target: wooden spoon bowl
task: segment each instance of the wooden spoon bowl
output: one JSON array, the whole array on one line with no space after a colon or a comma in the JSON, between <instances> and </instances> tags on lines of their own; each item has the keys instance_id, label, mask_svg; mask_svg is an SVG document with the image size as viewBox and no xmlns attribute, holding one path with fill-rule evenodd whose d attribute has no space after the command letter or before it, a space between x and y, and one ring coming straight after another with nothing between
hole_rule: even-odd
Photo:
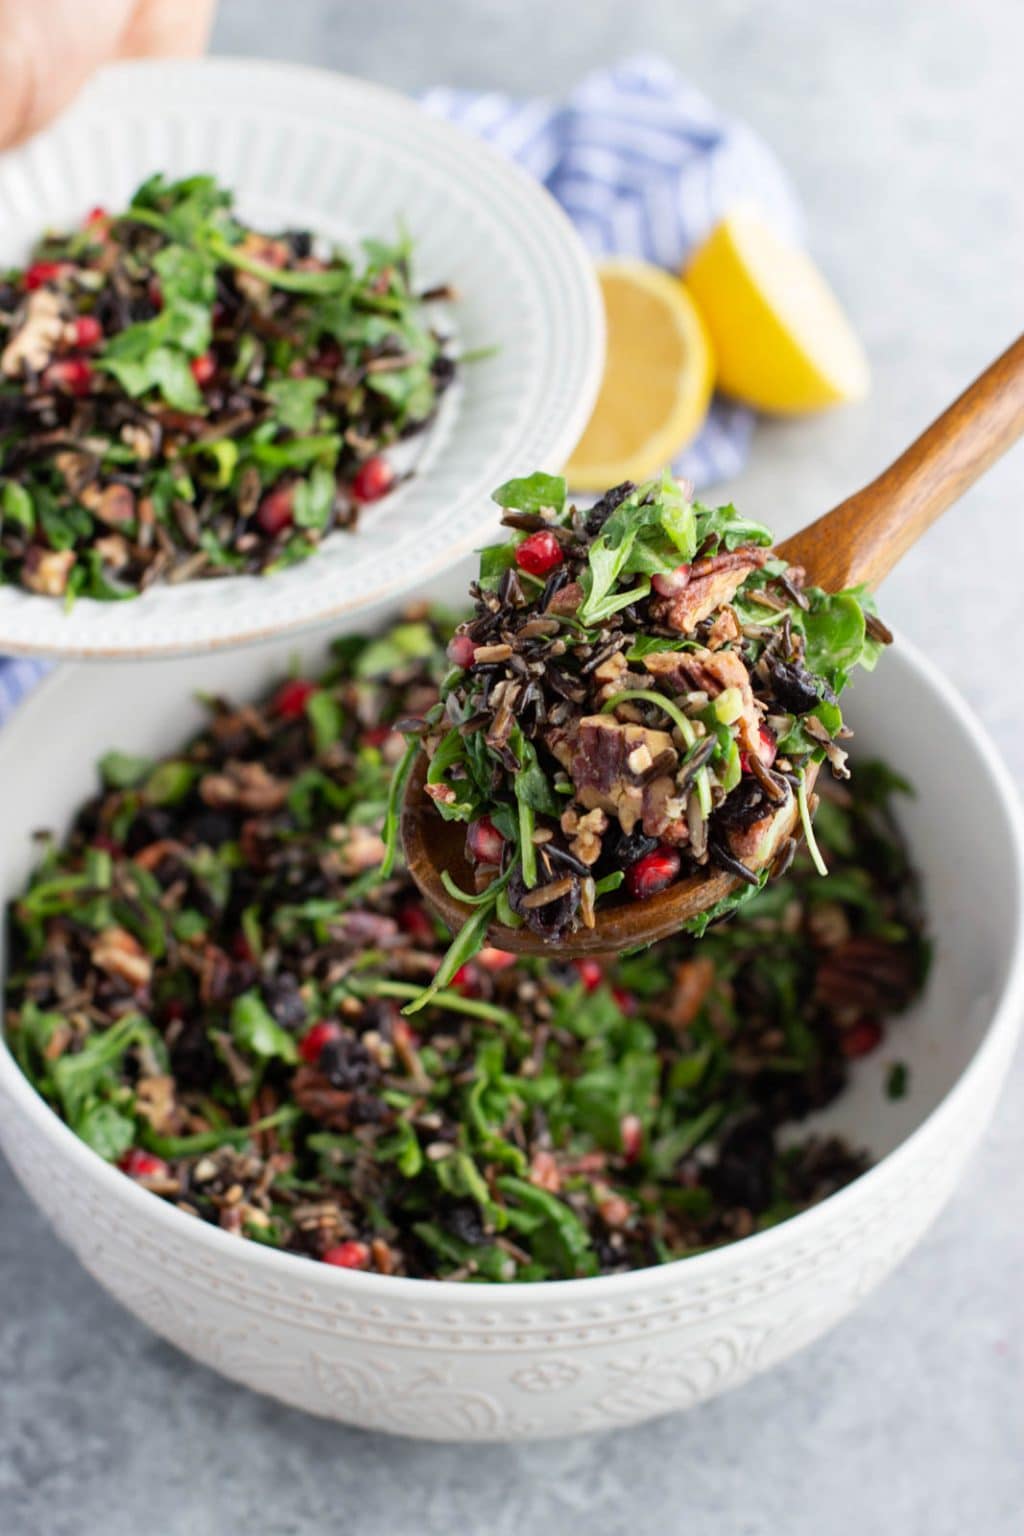
<instances>
[{"instance_id":1,"label":"wooden spoon bowl","mask_svg":"<svg viewBox=\"0 0 1024 1536\"><path fill-rule=\"evenodd\" d=\"M1024 431L1024 337L1020 337L876 480L777 548L776 552L790 564L804 567L810 583L832 592L859 585L873 589L926 530ZM524 927L516 930L496 923L488 929L488 942L499 948L520 953L579 955L619 952L664 938L738 888L739 878L716 869L682 880L649 899L599 907L594 929L581 928L555 944ZM451 896L440 880L443 869L462 890L473 889L472 869L465 856L465 825L444 821L425 792L426 761L422 753L409 779L403 807L401 828L406 864L424 896L454 932L473 914L473 908ZM796 835L799 812L794 802L788 835Z\"/></svg>"}]
</instances>

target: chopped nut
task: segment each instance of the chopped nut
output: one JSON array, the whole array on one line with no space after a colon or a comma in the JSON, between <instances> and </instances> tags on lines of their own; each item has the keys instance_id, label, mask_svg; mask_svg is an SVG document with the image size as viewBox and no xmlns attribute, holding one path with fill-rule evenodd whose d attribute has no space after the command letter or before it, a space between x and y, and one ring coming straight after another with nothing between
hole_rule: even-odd
<instances>
[{"instance_id":1,"label":"chopped nut","mask_svg":"<svg viewBox=\"0 0 1024 1536\"><path fill-rule=\"evenodd\" d=\"M255 813L276 811L285 803L288 791L287 785L272 776L262 762L230 762L223 773L205 775L199 785L199 793L204 802L213 809L223 809L237 806Z\"/></svg>"},{"instance_id":2,"label":"chopped nut","mask_svg":"<svg viewBox=\"0 0 1024 1536\"><path fill-rule=\"evenodd\" d=\"M25 371L39 373L51 359L62 338L64 325L59 297L46 287L41 287L29 294L22 323L12 334L0 358L0 369L8 378L16 378Z\"/></svg>"},{"instance_id":3,"label":"chopped nut","mask_svg":"<svg viewBox=\"0 0 1024 1536\"><path fill-rule=\"evenodd\" d=\"M22 583L31 590L42 595L61 596L66 590L71 570L77 561L73 550L48 551L38 546L31 546L26 554L21 573Z\"/></svg>"},{"instance_id":4,"label":"chopped nut","mask_svg":"<svg viewBox=\"0 0 1024 1536\"><path fill-rule=\"evenodd\" d=\"M148 984L152 975L152 961L136 938L123 927L112 926L101 931L92 945L91 954L92 963L110 975L119 977L137 988Z\"/></svg>"}]
</instances>

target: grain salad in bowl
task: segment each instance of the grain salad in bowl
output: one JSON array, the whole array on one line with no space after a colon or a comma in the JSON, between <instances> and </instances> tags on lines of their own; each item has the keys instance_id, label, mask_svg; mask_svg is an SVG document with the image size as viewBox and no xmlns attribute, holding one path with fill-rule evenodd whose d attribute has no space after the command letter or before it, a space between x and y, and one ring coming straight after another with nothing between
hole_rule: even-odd
<instances>
[{"instance_id":1,"label":"grain salad in bowl","mask_svg":"<svg viewBox=\"0 0 1024 1536\"><path fill-rule=\"evenodd\" d=\"M288 677L255 704L208 698L209 723L178 752L161 758L109 752L100 763L101 789L78 811L66 840L49 844L27 887L12 906L6 1037L24 1073L81 1140L130 1179L185 1213L256 1243L336 1267L416 1278L499 1282L591 1278L659 1264L763 1230L819 1201L863 1172L869 1155L841 1136L800 1132L798 1121L841 1095L851 1062L888 1041L890 1093L905 1091L895 1016L919 994L926 958L915 878L888 806L901 781L867 761L820 805L817 835L833 879L821 882L806 852L727 924L606 964L520 958L486 948L466 962L411 1024L399 1011L436 975L449 942L402 868L379 875L404 727L431 711L448 672L452 621L424 609L375 636L342 638L322 675Z\"/></svg>"},{"instance_id":2,"label":"grain salad in bowl","mask_svg":"<svg viewBox=\"0 0 1024 1536\"><path fill-rule=\"evenodd\" d=\"M552 945L594 923L602 906L649 899L690 876L721 870L740 882L734 891L687 924L697 935L787 868L800 830L823 874L811 824L811 798L818 765L827 760L837 778L848 778L840 695L855 668L872 669L890 636L863 590L826 593L772 552L770 530L728 507L706 508L669 475L642 485L620 484L587 510L568 503L564 479L539 473L501 486L494 494L512 537L482 551L473 616L459 626L447 650L453 668L419 734L427 763L418 815L466 825L465 854L475 886L463 890L447 868L439 873L445 892L470 912L441 980L492 925L527 928ZM400 773L423 771L412 740Z\"/></svg>"},{"instance_id":3,"label":"grain salad in bowl","mask_svg":"<svg viewBox=\"0 0 1024 1536\"><path fill-rule=\"evenodd\" d=\"M170 182L158 174L141 185L122 212L95 208L76 231L44 235L25 268L7 270L0 282L0 581L71 603L77 595L110 602L135 595L154 584L277 570L308 557L332 530L354 528L361 508L385 496L397 479L384 449L427 428L457 370L450 350L430 318L429 301L452 296L446 290L416 291L411 240L366 241L358 261L320 245L306 229L264 234L239 220L230 193L209 175Z\"/></svg>"}]
</instances>

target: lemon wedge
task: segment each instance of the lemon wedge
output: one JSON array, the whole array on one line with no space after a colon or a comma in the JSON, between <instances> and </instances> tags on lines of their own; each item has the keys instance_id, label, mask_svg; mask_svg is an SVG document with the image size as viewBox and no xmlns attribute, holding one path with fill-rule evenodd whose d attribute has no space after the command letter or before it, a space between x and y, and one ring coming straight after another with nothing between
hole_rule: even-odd
<instances>
[{"instance_id":1,"label":"lemon wedge","mask_svg":"<svg viewBox=\"0 0 1024 1536\"><path fill-rule=\"evenodd\" d=\"M643 261L612 259L597 264L607 321L607 356L601 390L590 421L564 472L572 488L584 491L602 491L627 479L641 481L660 471L697 433L706 415L714 383L714 359L706 325L683 283L676 276Z\"/></svg>"},{"instance_id":2,"label":"lemon wedge","mask_svg":"<svg viewBox=\"0 0 1024 1536\"><path fill-rule=\"evenodd\" d=\"M780 413L808 412L864 398L870 385L867 359L835 296L808 256L798 247L780 238L753 209L739 209L719 223L684 268L685 280L708 325L716 357L718 386L725 392L761 410Z\"/></svg>"}]
</instances>

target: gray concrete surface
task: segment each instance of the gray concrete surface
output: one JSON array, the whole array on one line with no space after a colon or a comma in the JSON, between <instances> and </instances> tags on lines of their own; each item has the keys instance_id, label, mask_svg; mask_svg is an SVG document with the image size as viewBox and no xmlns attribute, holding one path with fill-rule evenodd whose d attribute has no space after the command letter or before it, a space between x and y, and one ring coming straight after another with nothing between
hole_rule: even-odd
<instances>
[{"instance_id":1,"label":"gray concrete surface","mask_svg":"<svg viewBox=\"0 0 1024 1536\"><path fill-rule=\"evenodd\" d=\"M954 1203L909 1262L845 1325L796 1359L737 1393L685 1416L593 1441L471 1451L396 1443L317 1422L236 1389L163 1346L97 1290L9 1180L0 1180L0 1526L6 1536L302 1536L341 1531L358 1536L521 1536L587 1529L591 1536L850 1536L883 1531L905 1536L1016 1536L1024 1527L1024 1063L1019 1059L996 1122ZM434 0L223 0L215 48L330 65L411 90L439 81L548 93L628 49L661 50L723 106L749 117L786 158L807 205L812 245L853 313L873 360L876 387L866 406L819 421L761 426L750 468L729 490L742 506L788 530L865 480L1012 338L1024 312L1024 197L1022 186L1024 11L1016 0L779 0L768 6L753 0ZM885 614L931 653L969 695L1018 773L1024 753L1020 673L1023 454L1019 449L976 490L886 587Z\"/></svg>"}]
</instances>

